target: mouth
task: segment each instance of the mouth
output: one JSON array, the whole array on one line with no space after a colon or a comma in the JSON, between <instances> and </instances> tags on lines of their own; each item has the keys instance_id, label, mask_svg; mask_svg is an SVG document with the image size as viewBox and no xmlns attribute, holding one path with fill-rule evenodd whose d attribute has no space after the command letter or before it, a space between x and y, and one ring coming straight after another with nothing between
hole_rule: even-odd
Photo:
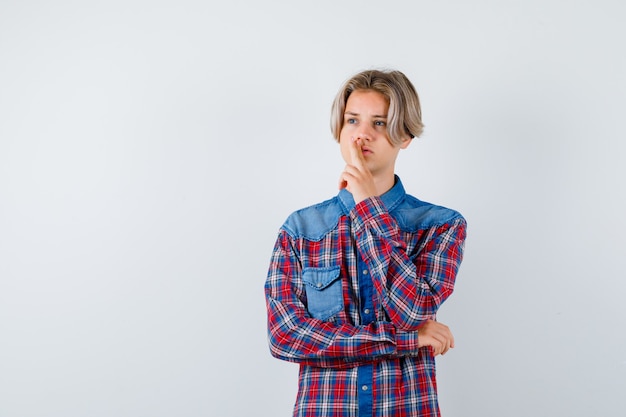
<instances>
[{"instance_id":1,"label":"mouth","mask_svg":"<svg viewBox=\"0 0 626 417\"><path fill-rule=\"evenodd\" d=\"M362 147L361 150L364 156L365 155L371 154L373 153L370 149L366 147Z\"/></svg>"}]
</instances>

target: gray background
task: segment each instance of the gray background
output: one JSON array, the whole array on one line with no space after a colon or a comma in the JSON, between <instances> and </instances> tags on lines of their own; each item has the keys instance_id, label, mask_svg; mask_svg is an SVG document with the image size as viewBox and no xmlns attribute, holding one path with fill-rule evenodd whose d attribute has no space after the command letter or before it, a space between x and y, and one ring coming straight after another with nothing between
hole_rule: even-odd
<instances>
[{"instance_id":1,"label":"gray background","mask_svg":"<svg viewBox=\"0 0 626 417\"><path fill-rule=\"evenodd\" d=\"M404 71L418 88L424 107L425 135L400 154L397 170L409 191L420 198L459 209L469 221L469 235L456 292L442 308L439 319L453 327L458 347L438 361L440 396L444 416L622 416L625 410L626 364L624 257L624 179L626 91L625 5L620 1L263 1L0 1L0 416L289 416L295 396L297 366L270 358L266 342L263 285L276 230L291 211L333 196L343 163L328 128L331 100L343 81L358 70L387 66Z\"/></svg>"}]
</instances>

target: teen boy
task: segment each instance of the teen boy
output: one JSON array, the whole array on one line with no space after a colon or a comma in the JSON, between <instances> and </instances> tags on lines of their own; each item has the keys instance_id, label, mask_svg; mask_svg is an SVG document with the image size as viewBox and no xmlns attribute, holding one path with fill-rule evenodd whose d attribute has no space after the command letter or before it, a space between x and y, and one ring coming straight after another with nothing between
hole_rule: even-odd
<instances>
[{"instance_id":1,"label":"teen boy","mask_svg":"<svg viewBox=\"0 0 626 417\"><path fill-rule=\"evenodd\" d=\"M339 179L339 194L332 199L292 213L281 228L272 255L265 289L270 347L273 357L300 363L299 388L293 416L376 417L439 416L434 357L454 347L454 338L448 327L434 320L438 308L452 292L458 268L461 262L467 223L458 212L418 200L406 193L400 180L393 172L396 158L423 130L418 96L410 81L399 71L364 71L348 80L335 98L332 108L331 127L346 165Z\"/></svg>"}]
</instances>

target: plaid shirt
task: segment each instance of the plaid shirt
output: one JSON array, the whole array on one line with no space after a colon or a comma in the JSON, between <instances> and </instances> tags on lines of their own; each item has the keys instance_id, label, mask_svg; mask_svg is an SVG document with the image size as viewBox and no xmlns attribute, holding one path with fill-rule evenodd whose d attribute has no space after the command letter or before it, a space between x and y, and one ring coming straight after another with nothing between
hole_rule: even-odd
<instances>
[{"instance_id":1,"label":"plaid shirt","mask_svg":"<svg viewBox=\"0 0 626 417\"><path fill-rule=\"evenodd\" d=\"M356 205L350 193L344 189L333 199L293 213L281 228L273 252L265 288L270 349L273 356L300 364L299 387L293 416L320 417L364 417L439 416L435 372L435 360L429 347L418 349L418 327L429 319L433 319L441 303L452 293L456 275L462 258L466 229L465 219L456 211L426 203L406 194L398 177L392 189L380 197L369 198Z\"/></svg>"}]
</instances>

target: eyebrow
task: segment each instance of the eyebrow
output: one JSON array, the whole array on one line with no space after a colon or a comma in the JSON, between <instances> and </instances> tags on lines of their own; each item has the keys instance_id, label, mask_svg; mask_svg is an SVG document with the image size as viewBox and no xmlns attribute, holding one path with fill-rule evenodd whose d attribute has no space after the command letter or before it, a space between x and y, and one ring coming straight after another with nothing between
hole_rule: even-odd
<instances>
[{"instance_id":1,"label":"eyebrow","mask_svg":"<svg viewBox=\"0 0 626 417\"><path fill-rule=\"evenodd\" d=\"M358 116L361 114L353 112L349 111L345 111L344 114L345 115ZM387 117L387 115L373 115L372 118L377 118L386 119Z\"/></svg>"}]
</instances>

